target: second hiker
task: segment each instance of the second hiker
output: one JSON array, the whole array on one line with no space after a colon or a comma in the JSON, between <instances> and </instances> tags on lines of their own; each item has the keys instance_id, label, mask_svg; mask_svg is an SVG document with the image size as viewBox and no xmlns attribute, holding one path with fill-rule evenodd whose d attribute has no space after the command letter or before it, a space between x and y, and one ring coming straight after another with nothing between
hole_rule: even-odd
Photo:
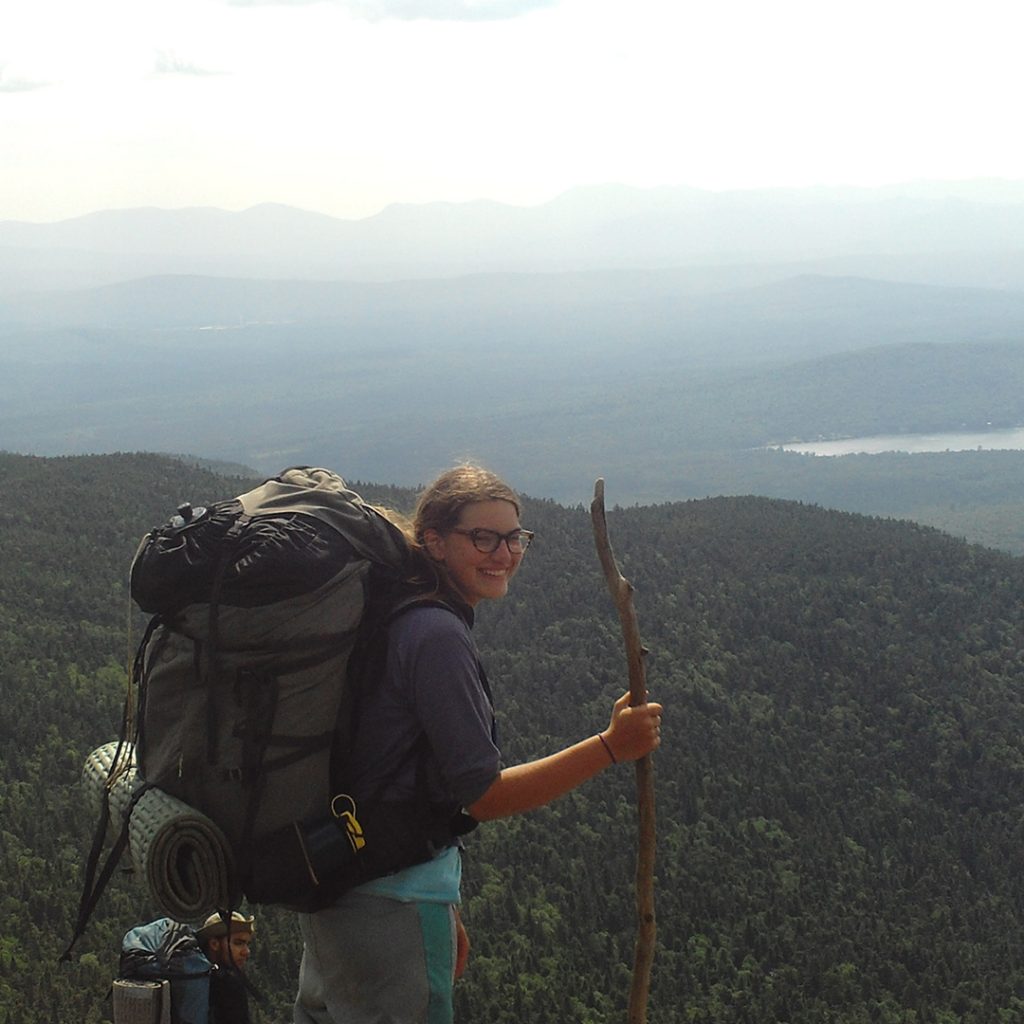
<instances>
[{"instance_id":1,"label":"second hiker","mask_svg":"<svg viewBox=\"0 0 1024 1024\"><path fill-rule=\"evenodd\" d=\"M248 997L242 974L250 954L255 925L254 918L234 911L228 920L219 913L211 914L195 935L212 965L209 998L211 1024L249 1024Z\"/></svg>"}]
</instances>

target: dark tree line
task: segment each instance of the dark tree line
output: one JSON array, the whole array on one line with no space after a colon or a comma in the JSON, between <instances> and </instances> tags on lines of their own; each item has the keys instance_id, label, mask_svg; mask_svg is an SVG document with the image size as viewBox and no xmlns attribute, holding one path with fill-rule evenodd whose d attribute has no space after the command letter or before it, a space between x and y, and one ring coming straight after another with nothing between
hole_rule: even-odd
<instances>
[{"instance_id":1,"label":"dark tree line","mask_svg":"<svg viewBox=\"0 0 1024 1024\"><path fill-rule=\"evenodd\" d=\"M916 526L764 498L726 498L610 511L612 537L623 572L634 582L652 694L667 706L664 743L655 760L659 807L658 942L650 1009L652 1024L683 1022L981 1024L1019 1020L1024 1012L1024 973L1019 962L1024 866L1024 688L1024 570L1019 560ZM119 876L105 897L73 964L57 967L57 955L68 938L93 821L77 782L85 754L117 732L128 650L127 568L140 535L184 501L228 497L246 485L170 459L139 455L51 459L0 456L0 1024L104 1020L121 933L153 912L133 879ZM603 1024L624 1019L634 932L632 893L634 822L632 772L611 770L564 800L525 818L483 825L467 842L465 916L473 944L470 972L456 990L460 1020L528 1024L561 1020ZM478 632L497 698L504 751L510 763L539 755L598 730L626 675L617 622L597 566L586 511L530 500L524 522L539 535L507 600L480 610ZM261 910L252 975L266 997L262 1020L287 1020L299 955L298 933L288 913ZM367 497L407 506L408 492L366 486Z\"/></svg>"}]
</instances>

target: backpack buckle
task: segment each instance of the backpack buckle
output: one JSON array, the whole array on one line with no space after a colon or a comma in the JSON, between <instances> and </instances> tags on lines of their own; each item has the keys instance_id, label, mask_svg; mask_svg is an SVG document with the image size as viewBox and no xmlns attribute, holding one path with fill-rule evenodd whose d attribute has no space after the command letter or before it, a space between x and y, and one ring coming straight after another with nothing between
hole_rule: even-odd
<instances>
[{"instance_id":1,"label":"backpack buckle","mask_svg":"<svg viewBox=\"0 0 1024 1024\"><path fill-rule=\"evenodd\" d=\"M366 842L363 829L356 816L356 805L354 800L349 794L338 794L331 800L331 812L341 827L343 827L354 852L357 852L364 847Z\"/></svg>"}]
</instances>

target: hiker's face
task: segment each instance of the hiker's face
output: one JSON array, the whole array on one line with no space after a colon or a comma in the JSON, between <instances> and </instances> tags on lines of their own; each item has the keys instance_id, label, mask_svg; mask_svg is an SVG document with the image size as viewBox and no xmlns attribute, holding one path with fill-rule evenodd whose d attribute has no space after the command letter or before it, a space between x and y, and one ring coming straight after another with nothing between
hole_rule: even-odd
<instances>
[{"instance_id":1,"label":"hiker's face","mask_svg":"<svg viewBox=\"0 0 1024 1024\"><path fill-rule=\"evenodd\" d=\"M243 968L249 958L252 939L252 932L236 931L231 934L230 941L224 937L211 939L209 943L211 955L210 959L219 965Z\"/></svg>"},{"instance_id":2,"label":"hiker's face","mask_svg":"<svg viewBox=\"0 0 1024 1024\"><path fill-rule=\"evenodd\" d=\"M507 591L509 581L518 568L523 556L522 552L512 552L505 540L501 541L493 552L485 553L478 550L471 536L461 531L488 530L504 535L519 529L520 525L517 511L513 503L503 500L488 500L469 504L462 509L457 529L442 535L433 530L428 530L424 538L429 554L436 560L443 563L454 586L468 605L474 606L482 600L501 598Z\"/></svg>"}]
</instances>

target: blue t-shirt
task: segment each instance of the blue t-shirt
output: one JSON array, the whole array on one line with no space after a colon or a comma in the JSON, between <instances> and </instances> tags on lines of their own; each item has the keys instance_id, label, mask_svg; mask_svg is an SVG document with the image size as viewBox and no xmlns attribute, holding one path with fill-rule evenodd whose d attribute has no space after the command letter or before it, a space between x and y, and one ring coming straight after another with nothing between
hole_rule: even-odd
<instances>
[{"instance_id":1,"label":"blue t-shirt","mask_svg":"<svg viewBox=\"0 0 1024 1024\"><path fill-rule=\"evenodd\" d=\"M480 798L500 773L500 754L494 737L494 712L485 688L479 656L471 631L472 612L466 608L466 618L445 608L426 606L405 611L390 626L385 672L363 699L347 772L354 797L358 800L420 800L424 778L429 801L466 808Z\"/></svg>"}]
</instances>

